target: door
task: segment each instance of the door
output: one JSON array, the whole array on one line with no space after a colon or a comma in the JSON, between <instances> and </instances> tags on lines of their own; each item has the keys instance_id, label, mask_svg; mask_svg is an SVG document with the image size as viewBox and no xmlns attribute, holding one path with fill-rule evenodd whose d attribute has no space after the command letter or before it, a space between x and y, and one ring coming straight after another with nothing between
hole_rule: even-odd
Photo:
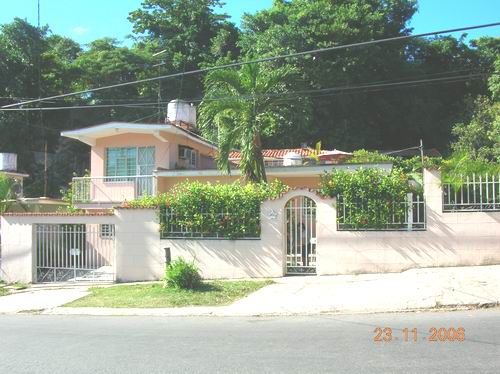
<instances>
[{"instance_id":1,"label":"door","mask_svg":"<svg viewBox=\"0 0 500 374\"><path fill-rule=\"evenodd\" d=\"M285 206L285 226L286 270L286 274L316 274L316 203L311 199L305 196L296 196L288 201Z\"/></svg>"}]
</instances>

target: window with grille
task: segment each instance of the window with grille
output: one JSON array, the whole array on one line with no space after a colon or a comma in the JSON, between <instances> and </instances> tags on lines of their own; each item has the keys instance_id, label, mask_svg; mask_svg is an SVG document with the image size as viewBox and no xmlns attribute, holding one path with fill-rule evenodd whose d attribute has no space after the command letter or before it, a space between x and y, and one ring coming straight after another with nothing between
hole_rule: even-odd
<instances>
[{"instance_id":1,"label":"window with grille","mask_svg":"<svg viewBox=\"0 0 500 374\"><path fill-rule=\"evenodd\" d=\"M106 148L106 176L124 176L147 175L151 175L154 169L155 159L155 147L121 147L119 148Z\"/></svg>"},{"instance_id":2,"label":"window with grille","mask_svg":"<svg viewBox=\"0 0 500 374\"><path fill-rule=\"evenodd\" d=\"M114 236L114 225L112 224L101 224L99 227L100 237L103 238L113 238Z\"/></svg>"}]
</instances>

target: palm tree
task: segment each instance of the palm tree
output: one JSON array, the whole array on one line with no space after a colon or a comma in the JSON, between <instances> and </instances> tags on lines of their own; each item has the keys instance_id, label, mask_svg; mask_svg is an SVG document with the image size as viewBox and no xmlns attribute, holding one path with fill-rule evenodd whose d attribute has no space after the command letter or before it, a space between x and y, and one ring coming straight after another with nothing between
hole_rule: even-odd
<instances>
[{"instance_id":1,"label":"palm tree","mask_svg":"<svg viewBox=\"0 0 500 374\"><path fill-rule=\"evenodd\" d=\"M256 182L266 181L266 175L262 153L262 134L279 125L280 106L284 105L281 95L289 92L289 83L297 71L292 67L270 68L257 64L243 65L239 70L214 70L205 77L205 95L200 107L200 126L204 133L218 134L214 137L219 145L219 152L217 158L218 167L229 174L230 170L229 153L236 148L240 148L241 156L239 166L242 174L247 181Z\"/></svg>"}]
</instances>

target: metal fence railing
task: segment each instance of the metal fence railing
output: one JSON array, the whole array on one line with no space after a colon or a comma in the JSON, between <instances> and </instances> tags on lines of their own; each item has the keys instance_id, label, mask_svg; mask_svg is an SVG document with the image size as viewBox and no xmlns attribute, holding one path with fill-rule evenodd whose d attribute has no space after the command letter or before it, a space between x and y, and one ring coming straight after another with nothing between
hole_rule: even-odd
<instances>
[{"instance_id":1,"label":"metal fence railing","mask_svg":"<svg viewBox=\"0 0 500 374\"><path fill-rule=\"evenodd\" d=\"M128 200L136 199L146 195L153 196L156 192L156 184L153 176L149 175L141 176L123 176L101 177L75 177L72 181L72 185L73 203L90 203L94 202L105 203L119 203Z\"/></svg>"},{"instance_id":2,"label":"metal fence railing","mask_svg":"<svg viewBox=\"0 0 500 374\"><path fill-rule=\"evenodd\" d=\"M443 185L443 212L468 211L500 211L500 175L479 175L473 174L463 178L463 183L459 186L447 183Z\"/></svg>"},{"instance_id":3,"label":"metal fence railing","mask_svg":"<svg viewBox=\"0 0 500 374\"><path fill-rule=\"evenodd\" d=\"M250 210L244 214L237 214L226 211L216 212L200 212L190 216L186 214L176 212L170 209L164 209L160 211L160 230L161 238L177 238L232 239L259 239L261 230L260 225L260 210Z\"/></svg>"},{"instance_id":4,"label":"metal fence railing","mask_svg":"<svg viewBox=\"0 0 500 374\"><path fill-rule=\"evenodd\" d=\"M114 281L115 224L35 224L35 250L34 255L36 263L36 282L91 281Z\"/></svg>"},{"instance_id":5,"label":"metal fence railing","mask_svg":"<svg viewBox=\"0 0 500 374\"><path fill-rule=\"evenodd\" d=\"M376 211L375 216L369 212L370 208L367 202L361 201L353 206L344 203L342 196L337 196L337 226L339 231L417 231L426 229L426 216L425 201L422 195L418 194L408 193L405 201L401 202L391 202L388 214L380 210Z\"/></svg>"}]
</instances>

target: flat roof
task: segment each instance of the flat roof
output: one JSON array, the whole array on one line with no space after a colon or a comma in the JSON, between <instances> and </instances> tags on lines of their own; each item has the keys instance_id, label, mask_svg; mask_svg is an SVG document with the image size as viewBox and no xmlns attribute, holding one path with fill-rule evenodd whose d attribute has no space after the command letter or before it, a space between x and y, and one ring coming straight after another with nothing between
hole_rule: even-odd
<instances>
[{"instance_id":1,"label":"flat roof","mask_svg":"<svg viewBox=\"0 0 500 374\"><path fill-rule=\"evenodd\" d=\"M392 169L392 163L367 163L363 164L343 164L325 165L303 166L271 167L265 169L268 176L294 177L318 175L319 174L337 169L338 170L356 170L360 168L374 168L383 169L389 171ZM184 169L182 170L158 170L154 172L154 175L161 177L210 177L229 176L218 169ZM233 169L229 175L230 176L240 176L241 174L240 169Z\"/></svg>"},{"instance_id":2,"label":"flat roof","mask_svg":"<svg viewBox=\"0 0 500 374\"><path fill-rule=\"evenodd\" d=\"M165 132L177 135L185 136L193 140L215 149L218 149L215 145L196 134L176 126L168 124L152 124L136 123L114 122L107 123L74 130L62 131L61 136L78 140L91 146L95 145L97 139L115 135L129 133L149 134L161 138L160 132Z\"/></svg>"}]
</instances>

